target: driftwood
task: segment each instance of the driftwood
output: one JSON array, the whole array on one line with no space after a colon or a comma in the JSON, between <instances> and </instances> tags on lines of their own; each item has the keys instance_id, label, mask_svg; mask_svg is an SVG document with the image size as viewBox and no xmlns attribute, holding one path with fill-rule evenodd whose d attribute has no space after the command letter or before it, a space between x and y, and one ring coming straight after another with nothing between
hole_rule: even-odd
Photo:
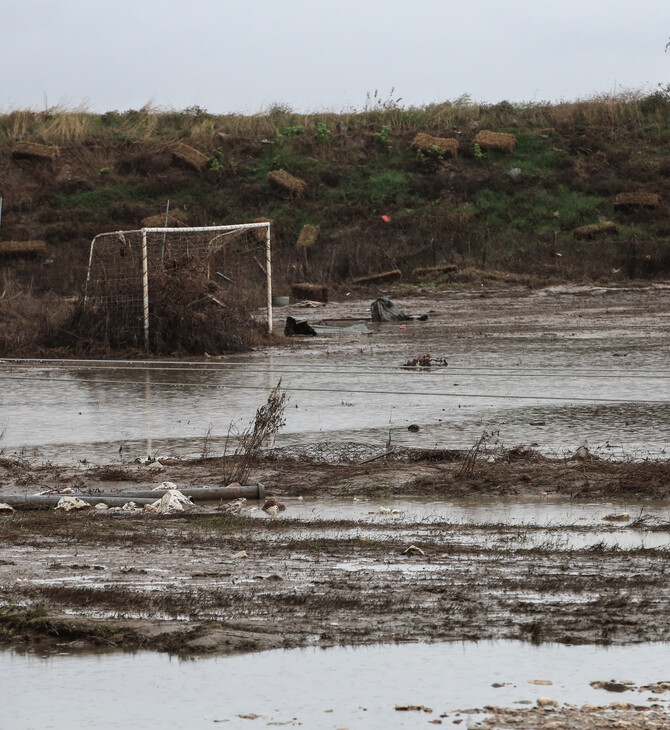
<instances>
[{"instance_id":1,"label":"driftwood","mask_svg":"<svg viewBox=\"0 0 670 730\"><path fill-rule=\"evenodd\" d=\"M413 275L420 277L437 274L450 273L454 273L458 272L458 266L454 264L444 264L446 265L441 265L429 267L421 267L413 269Z\"/></svg>"},{"instance_id":2,"label":"driftwood","mask_svg":"<svg viewBox=\"0 0 670 730\"><path fill-rule=\"evenodd\" d=\"M357 285L378 284L396 281L400 279L402 275L400 270L396 269L369 276L359 277L352 280L352 283Z\"/></svg>"}]
</instances>

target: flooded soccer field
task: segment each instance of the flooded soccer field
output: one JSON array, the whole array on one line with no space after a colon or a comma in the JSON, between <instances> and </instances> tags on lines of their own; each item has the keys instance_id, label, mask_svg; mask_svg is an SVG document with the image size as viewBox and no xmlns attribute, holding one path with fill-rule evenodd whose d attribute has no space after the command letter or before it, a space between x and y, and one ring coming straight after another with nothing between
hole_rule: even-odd
<instances>
[{"instance_id":1,"label":"flooded soccer field","mask_svg":"<svg viewBox=\"0 0 670 730\"><path fill-rule=\"evenodd\" d=\"M156 721L167 727L228 722L230 727L281 724L314 727L420 727L429 723L473 727L595 727L609 719L649 728L667 727L670 680L667 561L670 550L670 392L666 367L670 338L670 287L641 289L560 288L535 292L451 292L399 301L409 314L429 314L428 321L359 325L368 315L367 303L345 301L306 311L294 305L283 311L331 326L330 331L246 356L197 362L4 362L0 364L1 494L27 495L70 487L91 497L174 484L179 488L221 485L225 453L279 380L289 395L284 427L250 474L287 507L274 518L251 499L233 514L212 500L184 514L163 517L142 513L23 511L0 516L0 599L2 604L3 672L40 687L54 674L68 690L25 727L59 726L54 714L85 675L119 677L119 686L132 686L132 676L150 676L145 703L155 708L161 691L172 698ZM207 697L198 710L176 698L177 680ZM100 698L72 716L71 727L83 726L109 700ZM144 704L132 720L118 712L118 726L147 726ZM19 719L23 698L20 687L5 716ZM437 364L426 368L406 363L429 352ZM591 685L615 680L616 690ZM80 654L93 646L112 653ZM383 674L387 683L367 681Z\"/></svg>"},{"instance_id":2,"label":"flooded soccer field","mask_svg":"<svg viewBox=\"0 0 670 730\"><path fill-rule=\"evenodd\" d=\"M303 444L315 440L353 440L370 444L386 443L433 448L469 448L485 429L507 444L535 444L542 452L562 455L586 440L605 455L620 458L661 457L670 437L670 392L665 362L670 338L670 289L658 287L646 290L560 289L521 295L464 293L442 294L439 299L416 298L402 304L409 313L429 313L428 322L388 323L340 330L312 338L294 338L292 345L219 361L143 363L35 362L3 363L0 374L4 452L61 463L118 461L119 447L126 459L150 456L193 456L221 451L231 429L246 423L279 379L291 398L284 428L276 441L280 445ZM315 321L359 322L370 315L365 302L332 303L317 310L286 309ZM403 367L405 363L427 353L447 361L448 367Z\"/></svg>"}]
</instances>

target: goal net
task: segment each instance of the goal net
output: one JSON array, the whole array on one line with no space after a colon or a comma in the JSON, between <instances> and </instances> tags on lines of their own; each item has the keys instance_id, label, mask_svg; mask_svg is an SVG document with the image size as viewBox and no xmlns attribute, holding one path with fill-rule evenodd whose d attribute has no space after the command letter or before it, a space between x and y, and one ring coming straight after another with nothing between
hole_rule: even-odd
<instances>
[{"instance_id":1,"label":"goal net","mask_svg":"<svg viewBox=\"0 0 670 730\"><path fill-rule=\"evenodd\" d=\"M228 302L243 297L247 301L251 298L255 307L265 307L268 331L272 331L272 284L270 222L255 223L221 226L170 228L147 228L98 234L91 242L85 294L85 306L113 313L118 325L137 332L138 338L148 349L150 340L152 289L166 272L193 271L195 266L203 278L219 285L206 288L202 295L223 306L216 296L217 288L226 293Z\"/></svg>"}]
</instances>

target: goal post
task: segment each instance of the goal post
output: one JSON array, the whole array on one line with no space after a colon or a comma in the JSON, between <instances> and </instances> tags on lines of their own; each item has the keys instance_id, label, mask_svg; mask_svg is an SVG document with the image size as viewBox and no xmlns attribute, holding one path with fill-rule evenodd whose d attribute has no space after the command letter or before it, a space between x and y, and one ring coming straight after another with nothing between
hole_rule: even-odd
<instances>
[{"instance_id":1,"label":"goal post","mask_svg":"<svg viewBox=\"0 0 670 730\"><path fill-rule=\"evenodd\" d=\"M147 227L139 229L98 234L91 241L84 299L86 303L122 308L128 318L138 318L142 321L144 346L149 349L151 327L150 314L152 274L169 265L175 267L180 265L178 260L195 259L205 267L208 276L245 288L251 293L257 289L259 268L264 273L266 319L268 332L272 332L272 259L270 222L265 221L254 223L196 227Z\"/></svg>"}]
</instances>

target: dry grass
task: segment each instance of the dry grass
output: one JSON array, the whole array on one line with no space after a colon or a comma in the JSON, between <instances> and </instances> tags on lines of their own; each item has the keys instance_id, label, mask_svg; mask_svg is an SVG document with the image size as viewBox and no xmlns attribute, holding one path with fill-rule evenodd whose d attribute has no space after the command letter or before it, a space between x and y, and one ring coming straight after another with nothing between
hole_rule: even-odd
<instances>
[{"instance_id":1,"label":"dry grass","mask_svg":"<svg viewBox=\"0 0 670 730\"><path fill-rule=\"evenodd\" d=\"M474 143L479 145L483 149L493 149L511 153L514 149L516 145L516 138L513 134L494 132L487 130L482 130L474 137Z\"/></svg>"},{"instance_id":2,"label":"dry grass","mask_svg":"<svg viewBox=\"0 0 670 730\"><path fill-rule=\"evenodd\" d=\"M34 354L47 346L57 338L72 309L72 304L52 294L37 297L27 288L19 285L6 277L0 285L0 356L7 357Z\"/></svg>"},{"instance_id":3,"label":"dry grass","mask_svg":"<svg viewBox=\"0 0 670 730\"><path fill-rule=\"evenodd\" d=\"M287 400L287 393L281 390L281 379L275 388L271 391L265 404L258 409L253 422L243 431L238 440L238 444L229 462L227 460L223 478L224 485L236 482L243 485L248 483L253 465L259 459L263 446L278 433L285 424L284 413Z\"/></svg>"}]
</instances>

